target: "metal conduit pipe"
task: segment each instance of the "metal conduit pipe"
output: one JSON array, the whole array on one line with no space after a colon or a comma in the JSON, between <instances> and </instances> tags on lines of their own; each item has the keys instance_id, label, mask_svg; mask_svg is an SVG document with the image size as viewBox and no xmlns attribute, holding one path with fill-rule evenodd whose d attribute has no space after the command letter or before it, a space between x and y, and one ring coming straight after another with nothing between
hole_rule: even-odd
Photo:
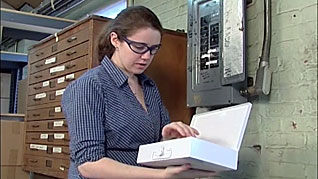
<instances>
[{"instance_id":1,"label":"metal conduit pipe","mask_svg":"<svg viewBox=\"0 0 318 179\"><path fill-rule=\"evenodd\" d=\"M256 73L255 85L250 87L247 87L249 88L242 93L245 95L251 96L264 95L269 95L271 86L271 77L272 73L269 68L270 51L271 41L271 0L264 0L264 35L262 51L259 61L259 65L257 70Z\"/></svg>"}]
</instances>

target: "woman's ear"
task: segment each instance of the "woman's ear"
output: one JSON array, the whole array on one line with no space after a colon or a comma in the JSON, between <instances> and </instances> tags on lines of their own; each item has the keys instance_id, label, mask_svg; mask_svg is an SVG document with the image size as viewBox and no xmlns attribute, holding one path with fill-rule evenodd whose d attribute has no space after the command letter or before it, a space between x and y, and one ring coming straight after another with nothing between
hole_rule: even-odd
<instances>
[{"instance_id":1,"label":"woman's ear","mask_svg":"<svg viewBox=\"0 0 318 179\"><path fill-rule=\"evenodd\" d=\"M120 44L120 41L117 34L115 32L111 32L110 37L111 44L116 48L118 48Z\"/></svg>"}]
</instances>

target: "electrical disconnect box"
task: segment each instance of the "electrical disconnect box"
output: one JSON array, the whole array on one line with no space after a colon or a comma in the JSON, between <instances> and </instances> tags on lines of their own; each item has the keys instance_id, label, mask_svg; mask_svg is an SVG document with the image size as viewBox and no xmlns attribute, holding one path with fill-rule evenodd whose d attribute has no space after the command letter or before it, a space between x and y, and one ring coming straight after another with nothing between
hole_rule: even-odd
<instances>
[{"instance_id":1,"label":"electrical disconnect box","mask_svg":"<svg viewBox=\"0 0 318 179\"><path fill-rule=\"evenodd\" d=\"M187 77L187 105L190 107L200 106L205 107L216 107L242 103L247 101L246 97L242 96L240 91L247 88L245 61L245 0L239 0L235 1L231 0L188 0L188 32Z\"/></svg>"}]
</instances>

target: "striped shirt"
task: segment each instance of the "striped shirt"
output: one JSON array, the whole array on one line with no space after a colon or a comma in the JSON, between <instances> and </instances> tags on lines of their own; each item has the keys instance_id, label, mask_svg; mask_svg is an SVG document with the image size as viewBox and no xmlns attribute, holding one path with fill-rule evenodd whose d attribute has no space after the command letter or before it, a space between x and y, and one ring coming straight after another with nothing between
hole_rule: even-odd
<instances>
[{"instance_id":1,"label":"striped shirt","mask_svg":"<svg viewBox=\"0 0 318 179\"><path fill-rule=\"evenodd\" d=\"M157 142L161 140L161 128L170 122L168 113L161 100L158 88L152 80L143 74L137 75L143 90L145 102L147 108L146 112L131 90L128 84L128 77L106 57L105 57L99 66L88 71L68 86L63 94L62 103L62 108L67 121L70 138L70 153L71 163L69 171L69 178L82 178L79 173L77 167L82 164L89 161L96 161L104 157L107 157L126 164L137 165L136 161L138 152L138 147L143 144Z\"/></svg>"}]
</instances>

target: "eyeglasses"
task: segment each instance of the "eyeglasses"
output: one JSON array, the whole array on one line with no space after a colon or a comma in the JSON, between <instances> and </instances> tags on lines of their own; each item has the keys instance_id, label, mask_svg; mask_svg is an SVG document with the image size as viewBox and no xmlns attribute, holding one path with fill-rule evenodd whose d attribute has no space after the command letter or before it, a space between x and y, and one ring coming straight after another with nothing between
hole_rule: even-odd
<instances>
[{"instance_id":1,"label":"eyeglasses","mask_svg":"<svg viewBox=\"0 0 318 179\"><path fill-rule=\"evenodd\" d=\"M130 49L134 52L138 54L144 54L149 51L151 55L155 55L159 50L161 46L161 44L154 45L149 47L146 43L138 42L130 40L124 37L121 38L128 44L128 45Z\"/></svg>"}]
</instances>

